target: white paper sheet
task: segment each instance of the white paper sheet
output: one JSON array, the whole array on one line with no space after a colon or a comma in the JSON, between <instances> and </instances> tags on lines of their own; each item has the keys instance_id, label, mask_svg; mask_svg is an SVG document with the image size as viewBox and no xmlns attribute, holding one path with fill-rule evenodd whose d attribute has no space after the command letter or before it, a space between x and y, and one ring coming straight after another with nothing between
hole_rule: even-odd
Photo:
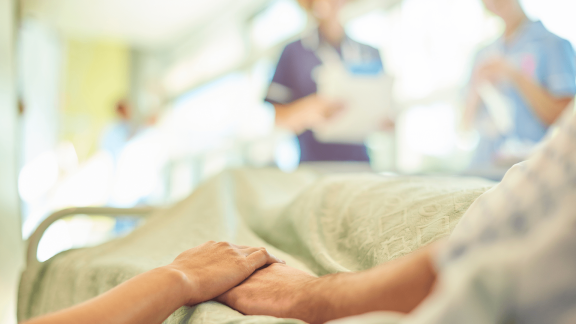
<instances>
[{"instance_id":1,"label":"white paper sheet","mask_svg":"<svg viewBox=\"0 0 576 324\"><path fill-rule=\"evenodd\" d=\"M485 82L480 84L477 90L488 111L500 134L505 135L510 133L514 130L513 113L512 105L509 99L505 96L490 82Z\"/></svg>"},{"instance_id":2,"label":"white paper sheet","mask_svg":"<svg viewBox=\"0 0 576 324\"><path fill-rule=\"evenodd\" d=\"M341 66L328 66L324 65L316 69L316 79L318 87L318 94L331 99L340 100L345 103L345 109L327 122L314 128L314 132L316 139L322 142L343 143L363 143L367 136L381 128L386 118L392 118L392 102L391 97L392 79L384 74L374 75L353 75Z\"/></svg>"}]
</instances>

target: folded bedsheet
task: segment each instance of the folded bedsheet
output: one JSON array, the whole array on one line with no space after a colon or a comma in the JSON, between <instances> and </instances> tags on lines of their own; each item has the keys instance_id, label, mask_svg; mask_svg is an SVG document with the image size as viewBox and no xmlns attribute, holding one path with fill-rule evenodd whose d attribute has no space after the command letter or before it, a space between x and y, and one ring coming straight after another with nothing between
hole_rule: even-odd
<instances>
[{"instance_id":1,"label":"folded bedsheet","mask_svg":"<svg viewBox=\"0 0 576 324\"><path fill-rule=\"evenodd\" d=\"M23 274L20 285L18 309L19 321L74 305L98 295L142 272L170 263L180 252L209 240L228 241L239 244L266 247L274 254L287 261L288 265L319 275L336 272L362 270L404 255L422 246L449 235L461 216L475 199L494 184L488 181L472 178L413 177L395 177L367 174L322 176L312 171L304 169L288 174L272 169L227 171L202 185L191 196L177 204L150 217L145 224L127 236L95 247L66 251L41 264L28 268ZM301 321L263 316L245 316L217 302L207 302L194 307L182 307L169 317L164 323L301 323Z\"/></svg>"}]
</instances>

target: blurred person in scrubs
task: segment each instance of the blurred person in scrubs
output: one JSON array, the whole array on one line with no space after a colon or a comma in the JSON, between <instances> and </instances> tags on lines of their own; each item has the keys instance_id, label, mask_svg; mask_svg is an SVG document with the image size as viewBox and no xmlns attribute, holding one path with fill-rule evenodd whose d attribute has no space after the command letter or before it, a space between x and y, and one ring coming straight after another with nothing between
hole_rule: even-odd
<instances>
[{"instance_id":1,"label":"blurred person in scrubs","mask_svg":"<svg viewBox=\"0 0 576 324\"><path fill-rule=\"evenodd\" d=\"M112 156L115 162L117 162L122 151L129 139L135 134L135 130L132 124L133 111L132 107L127 100L122 99L117 102L115 108L115 115L117 116L117 120L107 127L102 136L100 145L102 149L110 153Z\"/></svg>"},{"instance_id":2,"label":"blurred person in scrubs","mask_svg":"<svg viewBox=\"0 0 576 324\"><path fill-rule=\"evenodd\" d=\"M317 161L369 161L365 145L328 143L322 143L316 140L311 129L329 119L341 110L345 108L342 103L325 98L317 95L317 86L314 76L314 69L324 63L318 50L328 48L336 54L351 73L374 74L383 73L383 67L380 55L378 50L367 45L361 44L353 40L345 34L344 29L339 19L339 13L347 0L300 0L301 6L311 14L318 22L318 28L299 40L287 45L283 50L265 100L274 105L276 114L276 125L293 130L298 136L301 153L300 162Z\"/></svg>"},{"instance_id":3,"label":"blurred person in scrubs","mask_svg":"<svg viewBox=\"0 0 576 324\"><path fill-rule=\"evenodd\" d=\"M493 43L481 50L476 56L464 118L464 126L470 128L474 123L481 137L473 164L477 167L500 164L515 150L521 155L523 150L527 151L544 137L546 130L559 116L576 94L576 78L575 53L570 43L547 30L541 22L529 20L518 0L483 0L487 9L502 19L505 25L504 34ZM510 127L508 131L497 130L494 123L499 111L506 109ZM492 108L488 107L490 92L498 94L496 101L492 100ZM481 90L487 86L494 91Z\"/></svg>"}]
</instances>

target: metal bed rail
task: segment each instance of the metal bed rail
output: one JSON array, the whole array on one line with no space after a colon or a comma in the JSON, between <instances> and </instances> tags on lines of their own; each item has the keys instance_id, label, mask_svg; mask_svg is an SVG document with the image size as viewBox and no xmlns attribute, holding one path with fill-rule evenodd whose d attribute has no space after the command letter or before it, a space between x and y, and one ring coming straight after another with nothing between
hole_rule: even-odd
<instances>
[{"instance_id":1,"label":"metal bed rail","mask_svg":"<svg viewBox=\"0 0 576 324\"><path fill-rule=\"evenodd\" d=\"M158 209L151 207L121 208L105 207L75 207L61 210L53 213L40 224L28 240L27 254L26 259L27 263L27 267L41 262L37 258L37 251L39 243L41 239L48 227L58 220L71 215L101 215L110 216L115 218L128 215L135 215L145 217Z\"/></svg>"}]
</instances>

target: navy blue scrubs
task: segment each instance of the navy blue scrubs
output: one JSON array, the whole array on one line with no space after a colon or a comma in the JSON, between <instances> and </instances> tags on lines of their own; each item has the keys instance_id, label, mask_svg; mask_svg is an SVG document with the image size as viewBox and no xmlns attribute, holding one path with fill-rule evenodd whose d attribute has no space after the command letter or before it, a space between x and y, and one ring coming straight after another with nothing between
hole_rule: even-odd
<instances>
[{"instance_id":1,"label":"navy blue scrubs","mask_svg":"<svg viewBox=\"0 0 576 324\"><path fill-rule=\"evenodd\" d=\"M265 100L271 103L287 104L317 92L317 86L312 75L314 69L323 63L316 54L317 47L324 41L316 30L306 37L287 45L283 50ZM300 162L319 161L368 161L368 156L364 145L330 143L325 143L317 141L312 131L308 130L298 136L301 152ZM383 73L382 61L378 50L367 45L361 44L346 36L340 47L335 49L344 63L352 73Z\"/></svg>"}]
</instances>

